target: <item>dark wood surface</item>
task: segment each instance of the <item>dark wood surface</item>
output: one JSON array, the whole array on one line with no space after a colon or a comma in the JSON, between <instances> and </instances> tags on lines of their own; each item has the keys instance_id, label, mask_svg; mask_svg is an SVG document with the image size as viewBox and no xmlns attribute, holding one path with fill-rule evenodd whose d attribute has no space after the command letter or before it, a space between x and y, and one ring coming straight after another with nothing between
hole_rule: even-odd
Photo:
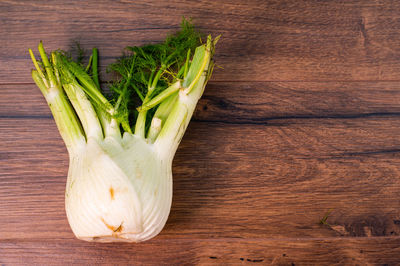
<instances>
[{"instance_id":1,"label":"dark wood surface","mask_svg":"<svg viewBox=\"0 0 400 266\"><path fill-rule=\"evenodd\" d=\"M28 264L218 264L329 265L334 264L377 265L395 265L400 263L400 2L396 1L293 1L92 1L88 3L68 1L0 1L0 265ZM26 48L35 48L42 39L47 49L69 49L77 39L85 49L97 46L100 50L103 82L109 79L104 67L118 56L124 46L161 41L167 33L176 30L183 15L192 18L203 32L222 35L215 57L219 66L206 89L174 160L174 194L172 210L166 226L159 236L147 242L138 244L104 244L83 242L75 239L68 225L64 210L64 190L68 165L68 156L45 101L30 77L31 62Z\"/></svg>"}]
</instances>

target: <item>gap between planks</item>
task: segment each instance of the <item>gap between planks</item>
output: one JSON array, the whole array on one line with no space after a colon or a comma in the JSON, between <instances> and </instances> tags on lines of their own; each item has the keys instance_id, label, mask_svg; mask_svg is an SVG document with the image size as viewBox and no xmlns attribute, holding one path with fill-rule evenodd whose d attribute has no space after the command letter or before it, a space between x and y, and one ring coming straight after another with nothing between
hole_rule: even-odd
<instances>
[{"instance_id":1,"label":"gap between planks","mask_svg":"<svg viewBox=\"0 0 400 266\"><path fill-rule=\"evenodd\" d=\"M400 84L400 80L394 79L391 80L236 80L238 81L232 80L211 80L207 83L209 84L216 83L240 83L244 84L249 83L382 83L399 82ZM15 85L35 85L35 83L33 82L1 82L0 80L0 86ZM110 81L102 81L101 84L106 84Z\"/></svg>"},{"instance_id":2,"label":"gap between planks","mask_svg":"<svg viewBox=\"0 0 400 266\"><path fill-rule=\"evenodd\" d=\"M277 238L167 238L153 239L145 243L154 244L168 242L212 242L216 243L223 242L233 242L237 243L244 242L301 242L308 241L306 242L317 241L334 241L357 240L363 241L396 240L400 240L400 236L380 236L360 237L348 236L350 237L336 236L332 236L328 237L299 237ZM56 242L69 240L74 241L79 240L71 236L71 238L12 238L0 239L0 243L4 242L9 243L10 241L19 242L34 242L39 241ZM80 240L81 243L89 243L91 242L86 242Z\"/></svg>"},{"instance_id":3,"label":"gap between planks","mask_svg":"<svg viewBox=\"0 0 400 266\"><path fill-rule=\"evenodd\" d=\"M269 122L274 121L280 122L295 120L295 121L304 120L316 120L339 119L346 119L344 120L367 118L375 118L396 117L400 117L400 112L374 112L372 113L358 113L345 115L341 114L335 115L329 115L321 116L315 115L285 116L269 117L265 117L261 119L251 120L238 121L218 120L209 120L192 118L191 121L201 123L217 123L235 125L276 125ZM36 119L40 120L45 119L53 119L53 115L39 115L35 116L25 115L0 115L0 119Z\"/></svg>"}]
</instances>

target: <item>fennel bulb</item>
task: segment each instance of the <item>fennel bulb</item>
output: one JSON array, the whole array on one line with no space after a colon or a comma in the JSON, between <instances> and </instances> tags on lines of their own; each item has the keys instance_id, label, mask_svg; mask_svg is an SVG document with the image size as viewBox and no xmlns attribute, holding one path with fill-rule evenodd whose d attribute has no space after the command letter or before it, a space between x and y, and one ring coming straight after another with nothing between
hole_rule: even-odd
<instances>
[{"instance_id":1,"label":"fennel bulb","mask_svg":"<svg viewBox=\"0 0 400 266\"><path fill-rule=\"evenodd\" d=\"M108 68L120 74L120 79L113 83L111 87L113 94L106 96L101 92L98 79L98 52L95 48L86 68L74 61L61 51L54 51L48 58L41 41L38 47L42 61L37 62L31 50L29 50L36 69L32 71L32 77L44 96L51 110L60 133L67 147L70 161L65 196L65 204L68 220L73 232L77 238L88 241L110 242L115 241L137 242L149 239L157 235L165 225L170 211L172 199L172 159L187 127L196 105L212 72L214 48L218 38L213 40L209 35L205 44L199 43L199 35L190 23L184 20L182 24L182 30L175 35L168 37L164 43L139 47L128 47L130 52Z\"/></svg>"}]
</instances>

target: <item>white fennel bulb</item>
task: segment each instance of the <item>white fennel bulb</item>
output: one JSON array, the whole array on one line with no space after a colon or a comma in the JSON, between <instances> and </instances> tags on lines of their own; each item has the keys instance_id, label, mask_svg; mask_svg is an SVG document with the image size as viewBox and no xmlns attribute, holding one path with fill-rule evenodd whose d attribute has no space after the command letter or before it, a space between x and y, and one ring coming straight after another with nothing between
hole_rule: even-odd
<instances>
[{"instance_id":1,"label":"white fennel bulb","mask_svg":"<svg viewBox=\"0 0 400 266\"><path fill-rule=\"evenodd\" d=\"M158 234L166 222L170 211L172 196L172 182L171 161L167 158L160 157L154 145L146 142L137 136L125 133L122 139L107 138L103 140L89 139L79 152L71 154L66 193L66 211L70 225L74 233L78 238L86 240L113 241L119 240L140 241L148 239Z\"/></svg>"}]
</instances>

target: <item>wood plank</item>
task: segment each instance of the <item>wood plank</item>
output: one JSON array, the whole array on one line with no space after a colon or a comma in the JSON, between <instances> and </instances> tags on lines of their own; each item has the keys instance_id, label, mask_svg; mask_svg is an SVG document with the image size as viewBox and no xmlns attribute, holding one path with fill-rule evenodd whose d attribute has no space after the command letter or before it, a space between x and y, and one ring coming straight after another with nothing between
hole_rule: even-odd
<instances>
[{"instance_id":1,"label":"wood plank","mask_svg":"<svg viewBox=\"0 0 400 266\"><path fill-rule=\"evenodd\" d=\"M291 118L339 118L381 115L396 116L400 115L400 86L398 82L388 82L383 82L210 82L207 87L194 115L194 119L199 121L237 123L272 123L279 120ZM35 84L0 84L0 117L51 117L51 113L40 91Z\"/></svg>"},{"instance_id":2,"label":"wood plank","mask_svg":"<svg viewBox=\"0 0 400 266\"><path fill-rule=\"evenodd\" d=\"M192 17L202 31L215 35L223 34L216 55L216 62L225 69L215 71L214 80L221 81L283 81L338 80L400 80L399 48L400 6L399 1L331 1L327 2L290 0L284 1L199 1L193 2L171 1L158 1L152 4L145 0L132 2L124 1L110 3L106 1L90 1L78 4L74 1L49 1L38 3L34 1L13 1L9 0L0 2L0 35L5 37L1 41L0 83L27 82L31 80L29 71L32 67L27 51L29 47L36 47L39 40L43 40L48 49L69 49L75 40L79 40L83 47L89 49L94 46L99 47L102 57L101 63L102 68L120 55L122 47L161 41L167 33L176 30L182 16Z\"/></svg>"},{"instance_id":3,"label":"wood plank","mask_svg":"<svg viewBox=\"0 0 400 266\"><path fill-rule=\"evenodd\" d=\"M215 123L192 122L177 153L173 166L174 178L174 198L171 214L165 229L157 239L254 238L273 238L355 236L396 236L400 234L400 200L398 196L400 189L399 171L400 167L400 119L386 116L351 119L294 119L282 120L275 125L234 125ZM74 238L67 224L64 210L64 192L68 163L67 153L51 119L4 119L0 119L0 229L0 239L48 239L53 238L68 239ZM328 225L319 225L320 220L329 210Z\"/></svg>"},{"instance_id":4,"label":"wood plank","mask_svg":"<svg viewBox=\"0 0 400 266\"><path fill-rule=\"evenodd\" d=\"M374 238L370 239L350 238L341 238L339 239L317 240L298 240L294 239L276 240L251 239L195 240L186 241L178 240L159 241L155 240L138 244L110 244L88 243L76 240L48 241L0 241L0 261L1 265L30 264L47 264L51 261L52 265L78 264L115 265L124 264L147 265L190 265L196 264L204 265L239 264L286 265L398 265L400 238Z\"/></svg>"},{"instance_id":5,"label":"wood plank","mask_svg":"<svg viewBox=\"0 0 400 266\"><path fill-rule=\"evenodd\" d=\"M347 118L372 115L398 115L400 110L400 87L398 82L239 82L211 82L207 87L205 92L197 107L194 119L202 121L238 123L272 123L280 120L292 118Z\"/></svg>"}]
</instances>

